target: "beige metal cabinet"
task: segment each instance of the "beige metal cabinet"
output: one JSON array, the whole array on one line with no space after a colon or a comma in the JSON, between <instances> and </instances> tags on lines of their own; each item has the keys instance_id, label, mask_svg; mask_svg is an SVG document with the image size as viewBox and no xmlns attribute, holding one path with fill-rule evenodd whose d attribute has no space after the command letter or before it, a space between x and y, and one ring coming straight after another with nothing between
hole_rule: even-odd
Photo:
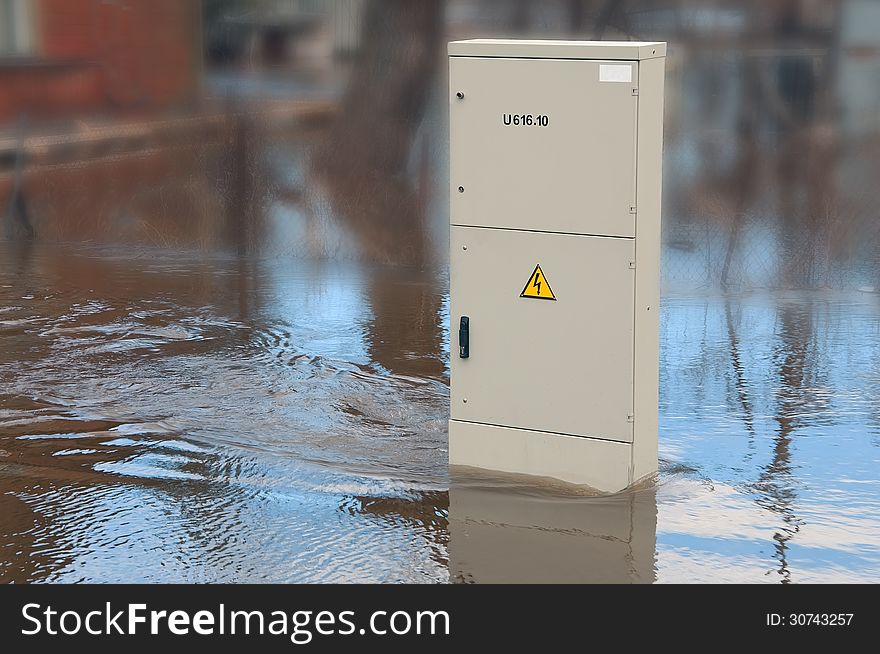
<instances>
[{"instance_id":1,"label":"beige metal cabinet","mask_svg":"<svg viewBox=\"0 0 880 654\"><path fill-rule=\"evenodd\" d=\"M563 479L614 492L656 471L658 299L664 43L475 40L450 43L451 327L452 342L450 463Z\"/></svg>"}]
</instances>

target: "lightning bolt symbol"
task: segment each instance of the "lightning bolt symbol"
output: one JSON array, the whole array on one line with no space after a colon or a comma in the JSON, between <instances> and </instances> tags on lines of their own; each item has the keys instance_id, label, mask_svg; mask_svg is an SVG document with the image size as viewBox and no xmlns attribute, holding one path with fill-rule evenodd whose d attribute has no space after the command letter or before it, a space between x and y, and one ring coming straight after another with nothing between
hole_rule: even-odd
<instances>
[{"instance_id":1,"label":"lightning bolt symbol","mask_svg":"<svg viewBox=\"0 0 880 654\"><path fill-rule=\"evenodd\" d=\"M533 285L537 290L537 295L541 296L541 290L540 273L536 273Z\"/></svg>"}]
</instances>

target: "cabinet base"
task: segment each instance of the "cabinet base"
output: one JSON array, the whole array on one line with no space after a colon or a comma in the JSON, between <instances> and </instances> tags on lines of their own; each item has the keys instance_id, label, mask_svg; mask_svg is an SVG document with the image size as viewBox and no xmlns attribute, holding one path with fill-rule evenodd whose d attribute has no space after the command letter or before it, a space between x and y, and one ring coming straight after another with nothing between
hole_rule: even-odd
<instances>
[{"instance_id":1,"label":"cabinet base","mask_svg":"<svg viewBox=\"0 0 880 654\"><path fill-rule=\"evenodd\" d=\"M585 485L604 493L619 492L639 480L633 479L632 444L612 441L555 434L455 420L449 420L449 464L556 479L572 484Z\"/></svg>"}]
</instances>

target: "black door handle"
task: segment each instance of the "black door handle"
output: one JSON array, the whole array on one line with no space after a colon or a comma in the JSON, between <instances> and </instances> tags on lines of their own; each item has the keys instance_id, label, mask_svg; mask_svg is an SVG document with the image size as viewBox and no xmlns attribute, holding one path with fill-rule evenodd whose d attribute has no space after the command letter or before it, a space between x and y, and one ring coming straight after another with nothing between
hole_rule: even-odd
<instances>
[{"instance_id":1,"label":"black door handle","mask_svg":"<svg viewBox=\"0 0 880 654\"><path fill-rule=\"evenodd\" d=\"M469 316L463 316L460 318L459 337L459 352L460 358L469 358Z\"/></svg>"}]
</instances>

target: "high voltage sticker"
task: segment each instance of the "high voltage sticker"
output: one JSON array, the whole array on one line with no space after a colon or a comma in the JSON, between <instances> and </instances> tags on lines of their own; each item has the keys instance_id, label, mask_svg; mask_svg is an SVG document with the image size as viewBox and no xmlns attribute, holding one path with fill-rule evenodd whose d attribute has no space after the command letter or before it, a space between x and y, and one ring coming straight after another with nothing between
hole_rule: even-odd
<instances>
[{"instance_id":1,"label":"high voltage sticker","mask_svg":"<svg viewBox=\"0 0 880 654\"><path fill-rule=\"evenodd\" d=\"M547 281L539 264L538 263L522 291L519 297L528 298L543 299L556 301L556 297Z\"/></svg>"}]
</instances>

